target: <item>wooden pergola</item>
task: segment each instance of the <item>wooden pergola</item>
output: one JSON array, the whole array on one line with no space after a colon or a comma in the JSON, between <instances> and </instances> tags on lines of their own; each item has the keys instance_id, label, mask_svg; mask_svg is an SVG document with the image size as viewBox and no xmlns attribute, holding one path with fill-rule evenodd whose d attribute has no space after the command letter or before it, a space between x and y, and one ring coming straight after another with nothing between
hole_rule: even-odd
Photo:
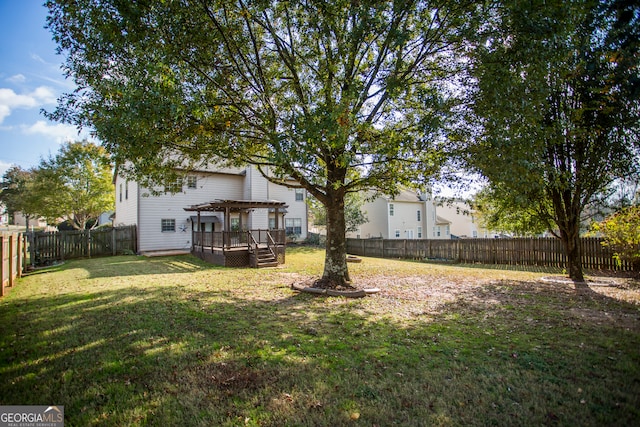
<instances>
[{"instance_id":1,"label":"wooden pergola","mask_svg":"<svg viewBox=\"0 0 640 427\"><path fill-rule=\"evenodd\" d=\"M185 211L197 213L192 226L192 254L215 264L229 266L250 266L257 267L277 265L284 262L284 257L286 241L286 233L280 222L281 215L285 214L288 206L285 202L273 200L216 200L186 208ZM275 214L275 224L273 229L260 229L244 230L242 223L243 213L247 214L256 209L265 209ZM200 215L204 212L223 212L223 231L204 231L203 223L217 223L212 217ZM239 217L239 230L232 230L231 221L231 213L242 213Z\"/></svg>"}]
</instances>

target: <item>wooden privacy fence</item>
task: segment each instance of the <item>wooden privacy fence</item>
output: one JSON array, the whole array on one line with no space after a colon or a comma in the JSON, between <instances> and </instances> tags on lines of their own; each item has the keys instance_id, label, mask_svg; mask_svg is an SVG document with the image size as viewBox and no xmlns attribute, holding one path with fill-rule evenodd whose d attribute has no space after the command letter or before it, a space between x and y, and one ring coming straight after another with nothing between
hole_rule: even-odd
<instances>
[{"instance_id":1,"label":"wooden privacy fence","mask_svg":"<svg viewBox=\"0 0 640 427\"><path fill-rule=\"evenodd\" d=\"M0 291L0 296L4 296L7 288L13 287L17 278L21 277L23 269L25 265L26 253L26 243L23 235L19 233L0 233L0 278L1 282Z\"/></svg>"},{"instance_id":2,"label":"wooden privacy fence","mask_svg":"<svg viewBox=\"0 0 640 427\"><path fill-rule=\"evenodd\" d=\"M560 267L566 267L566 259L561 241L556 238L515 238L511 239L469 239L433 240L347 239L347 252L354 255L388 258L397 258L443 260L450 260L462 263L476 263ZM609 248L602 245L602 238L581 238L583 268L595 269L631 271L633 267L631 263L623 262L619 266L613 258L613 251Z\"/></svg>"},{"instance_id":3,"label":"wooden privacy fence","mask_svg":"<svg viewBox=\"0 0 640 427\"><path fill-rule=\"evenodd\" d=\"M84 258L100 256L112 256L126 254L131 254L137 252L137 234L135 226L127 226L90 230L69 231L53 232L33 232L27 233L31 263L35 265L45 265L52 262L76 258Z\"/></svg>"}]
</instances>

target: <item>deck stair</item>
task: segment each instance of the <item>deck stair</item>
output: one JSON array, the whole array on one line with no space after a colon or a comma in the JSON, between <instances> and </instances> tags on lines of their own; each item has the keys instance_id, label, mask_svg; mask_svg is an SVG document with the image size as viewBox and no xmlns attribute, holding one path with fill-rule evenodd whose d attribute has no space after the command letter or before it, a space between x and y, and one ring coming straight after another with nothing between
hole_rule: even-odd
<instances>
[{"instance_id":1,"label":"deck stair","mask_svg":"<svg viewBox=\"0 0 640 427\"><path fill-rule=\"evenodd\" d=\"M270 247L257 247L256 258L258 268L279 266L278 265L277 257Z\"/></svg>"}]
</instances>

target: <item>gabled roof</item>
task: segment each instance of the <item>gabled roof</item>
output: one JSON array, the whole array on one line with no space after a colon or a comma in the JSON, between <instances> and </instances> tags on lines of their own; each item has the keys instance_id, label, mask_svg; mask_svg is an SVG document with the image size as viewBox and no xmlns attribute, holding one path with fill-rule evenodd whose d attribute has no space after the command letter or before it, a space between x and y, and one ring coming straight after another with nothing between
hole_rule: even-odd
<instances>
[{"instance_id":1,"label":"gabled roof","mask_svg":"<svg viewBox=\"0 0 640 427\"><path fill-rule=\"evenodd\" d=\"M415 190L403 189L394 197L386 196L384 197L390 202L423 202L421 201L418 194Z\"/></svg>"},{"instance_id":2,"label":"gabled roof","mask_svg":"<svg viewBox=\"0 0 640 427\"><path fill-rule=\"evenodd\" d=\"M453 222L451 221L446 219L438 215L436 215L436 224L450 224Z\"/></svg>"}]
</instances>

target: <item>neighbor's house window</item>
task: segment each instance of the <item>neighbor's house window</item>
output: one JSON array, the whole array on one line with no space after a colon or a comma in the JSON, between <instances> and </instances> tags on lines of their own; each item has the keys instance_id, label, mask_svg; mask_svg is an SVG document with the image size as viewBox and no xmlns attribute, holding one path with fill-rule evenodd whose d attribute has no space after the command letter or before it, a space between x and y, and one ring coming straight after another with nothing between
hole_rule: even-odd
<instances>
[{"instance_id":1,"label":"neighbor's house window","mask_svg":"<svg viewBox=\"0 0 640 427\"><path fill-rule=\"evenodd\" d=\"M295 201L304 201L304 189L295 189Z\"/></svg>"},{"instance_id":2,"label":"neighbor's house window","mask_svg":"<svg viewBox=\"0 0 640 427\"><path fill-rule=\"evenodd\" d=\"M419 210L416 211L417 216L417 220L418 222L421 221L421 211Z\"/></svg>"},{"instance_id":3,"label":"neighbor's house window","mask_svg":"<svg viewBox=\"0 0 640 427\"><path fill-rule=\"evenodd\" d=\"M394 204L389 204L389 216L394 216Z\"/></svg>"},{"instance_id":4,"label":"neighbor's house window","mask_svg":"<svg viewBox=\"0 0 640 427\"><path fill-rule=\"evenodd\" d=\"M128 181L126 181L125 184L125 200L128 200L129 190Z\"/></svg>"},{"instance_id":5,"label":"neighbor's house window","mask_svg":"<svg viewBox=\"0 0 640 427\"><path fill-rule=\"evenodd\" d=\"M195 175L191 175L187 177L187 188L190 189L197 189L197 178Z\"/></svg>"},{"instance_id":6,"label":"neighbor's house window","mask_svg":"<svg viewBox=\"0 0 640 427\"><path fill-rule=\"evenodd\" d=\"M269 229L271 229L271 230L275 229L275 218L269 218Z\"/></svg>"},{"instance_id":7,"label":"neighbor's house window","mask_svg":"<svg viewBox=\"0 0 640 427\"><path fill-rule=\"evenodd\" d=\"M123 185L121 183L119 186L119 201L122 202L122 189Z\"/></svg>"},{"instance_id":8,"label":"neighbor's house window","mask_svg":"<svg viewBox=\"0 0 640 427\"><path fill-rule=\"evenodd\" d=\"M292 234L301 235L302 233L302 219L300 218L286 218L285 221L285 226L286 234Z\"/></svg>"},{"instance_id":9,"label":"neighbor's house window","mask_svg":"<svg viewBox=\"0 0 640 427\"><path fill-rule=\"evenodd\" d=\"M417 228L417 238L420 239L422 238L422 228L423 227L419 226ZM420 212L419 210L418 213Z\"/></svg>"},{"instance_id":10,"label":"neighbor's house window","mask_svg":"<svg viewBox=\"0 0 640 427\"><path fill-rule=\"evenodd\" d=\"M396 238L400 238L400 231L401 230L397 229L395 231L395 236Z\"/></svg>"},{"instance_id":11,"label":"neighbor's house window","mask_svg":"<svg viewBox=\"0 0 640 427\"><path fill-rule=\"evenodd\" d=\"M162 219L161 222L161 231L164 232L175 232L176 230L176 224L175 219Z\"/></svg>"},{"instance_id":12,"label":"neighbor's house window","mask_svg":"<svg viewBox=\"0 0 640 427\"><path fill-rule=\"evenodd\" d=\"M446 225L445 232L447 236L450 235L450 225Z\"/></svg>"},{"instance_id":13,"label":"neighbor's house window","mask_svg":"<svg viewBox=\"0 0 640 427\"><path fill-rule=\"evenodd\" d=\"M174 182L166 183L164 189L165 193L175 193L182 192L183 181L182 178L177 178Z\"/></svg>"},{"instance_id":14,"label":"neighbor's house window","mask_svg":"<svg viewBox=\"0 0 640 427\"><path fill-rule=\"evenodd\" d=\"M439 226L437 226L437 233L436 233L439 238L441 235L441 227Z\"/></svg>"}]
</instances>

